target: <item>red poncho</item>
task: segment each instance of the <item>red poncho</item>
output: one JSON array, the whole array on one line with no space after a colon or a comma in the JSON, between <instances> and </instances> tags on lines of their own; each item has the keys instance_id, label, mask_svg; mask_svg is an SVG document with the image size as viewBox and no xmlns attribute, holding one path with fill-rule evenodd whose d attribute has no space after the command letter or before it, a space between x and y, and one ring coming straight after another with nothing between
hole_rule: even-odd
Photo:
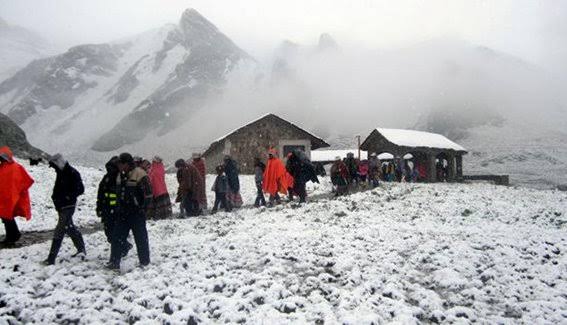
<instances>
[{"instance_id":1,"label":"red poncho","mask_svg":"<svg viewBox=\"0 0 567 325\"><path fill-rule=\"evenodd\" d=\"M197 169L201 177L203 182L203 186L200 188L200 192L196 195L198 195L197 200L203 209L207 206L206 187L206 169L205 162L203 158L199 158L197 159L193 159L192 163L195 168Z\"/></svg>"},{"instance_id":2,"label":"red poncho","mask_svg":"<svg viewBox=\"0 0 567 325\"><path fill-rule=\"evenodd\" d=\"M283 163L280 159L276 158L270 158L267 162L263 177L263 182L262 187L264 192L274 195L278 192L283 194L287 194L287 189L289 186L288 181L286 175L287 171Z\"/></svg>"},{"instance_id":3,"label":"red poncho","mask_svg":"<svg viewBox=\"0 0 567 325\"><path fill-rule=\"evenodd\" d=\"M0 148L0 153L6 154L9 158L10 162L2 162L0 165L0 179L2 183L0 187L0 218L8 220L13 220L17 215L26 218L27 220L31 219L31 205L28 190L34 182L23 166L14 161L12 151L6 146Z\"/></svg>"},{"instance_id":4,"label":"red poncho","mask_svg":"<svg viewBox=\"0 0 567 325\"><path fill-rule=\"evenodd\" d=\"M168 193L167 187L165 181L165 169L163 163L154 161L151 165L151 167L148 174L152 188L152 192L154 199L160 196Z\"/></svg>"}]
</instances>

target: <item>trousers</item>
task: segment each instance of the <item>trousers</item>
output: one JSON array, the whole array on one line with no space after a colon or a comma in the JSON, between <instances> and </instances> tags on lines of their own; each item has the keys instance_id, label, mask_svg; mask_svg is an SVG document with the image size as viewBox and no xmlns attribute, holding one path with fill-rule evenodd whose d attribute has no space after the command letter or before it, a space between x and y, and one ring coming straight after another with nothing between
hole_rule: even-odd
<instances>
[{"instance_id":1,"label":"trousers","mask_svg":"<svg viewBox=\"0 0 567 325\"><path fill-rule=\"evenodd\" d=\"M75 247L78 252L86 252L85 245L81 232L78 229L74 224L72 218L75 211L75 206L72 206L63 208L58 211L58 222L55 228L54 233L53 239L50 251L48 257L48 261L54 263L62 244L65 235L69 235L73 242Z\"/></svg>"}]
</instances>

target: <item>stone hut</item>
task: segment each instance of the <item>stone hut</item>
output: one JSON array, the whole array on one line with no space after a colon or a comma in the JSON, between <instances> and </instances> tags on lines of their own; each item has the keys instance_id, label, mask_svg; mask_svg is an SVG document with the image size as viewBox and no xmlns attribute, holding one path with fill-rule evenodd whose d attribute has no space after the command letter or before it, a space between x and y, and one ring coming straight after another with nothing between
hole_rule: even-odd
<instances>
[{"instance_id":1,"label":"stone hut","mask_svg":"<svg viewBox=\"0 0 567 325\"><path fill-rule=\"evenodd\" d=\"M254 158L257 157L265 161L269 148L275 148L278 152L280 158L285 158L289 152L295 149L302 149L309 158L312 150L330 146L325 141L276 115L272 114L268 114L248 124L213 142L203 155L205 159L208 171L213 171L216 166L222 163L225 155L231 155L239 164L241 173L250 174L254 173Z\"/></svg>"},{"instance_id":2,"label":"stone hut","mask_svg":"<svg viewBox=\"0 0 567 325\"><path fill-rule=\"evenodd\" d=\"M361 145L361 149L376 154L388 153L392 154L395 158L406 157L408 153L413 157L414 163L425 166L427 175L427 181L432 182L438 181L437 176L436 162L440 161L446 163L446 177L447 181L453 181L462 180L463 175L462 166L462 156L467 153L466 149L442 135L426 132L410 130L377 128L371 132Z\"/></svg>"}]
</instances>

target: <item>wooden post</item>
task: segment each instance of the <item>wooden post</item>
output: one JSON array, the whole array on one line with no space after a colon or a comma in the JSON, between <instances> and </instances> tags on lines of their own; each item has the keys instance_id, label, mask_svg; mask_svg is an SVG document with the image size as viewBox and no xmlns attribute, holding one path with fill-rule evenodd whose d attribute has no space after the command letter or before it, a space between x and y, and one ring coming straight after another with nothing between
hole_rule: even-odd
<instances>
[{"instance_id":1,"label":"wooden post","mask_svg":"<svg viewBox=\"0 0 567 325\"><path fill-rule=\"evenodd\" d=\"M358 152L358 158L360 162L361 159L361 155L360 144L361 146L360 140L361 136L359 134L357 137L358 142L357 146Z\"/></svg>"},{"instance_id":2,"label":"wooden post","mask_svg":"<svg viewBox=\"0 0 567 325\"><path fill-rule=\"evenodd\" d=\"M456 179L456 171L455 156L451 154L449 154L448 157L448 167L447 165L448 170L447 181L452 182L454 182Z\"/></svg>"},{"instance_id":3,"label":"wooden post","mask_svg":"<svg viewBox=\"0 0 567 325\"><path fill-rule=\"evenodd\" d=\"M427 178L429 182L433 182L437 181L436 168L435 161L437 156L433 153L428 153L427 156L427 169L428 173Z\"/></svg>"},{"instance_id":4,"label":"wooden post","mask_svg":"<svg viewBox=\"0 0 567 325\"><path fill-rule=\"evenodd\" d=\"M456 177L457 181L461 181L463 177L462 160L462 155L458 154L456 157Z\"/></svg>"}]
</instances>

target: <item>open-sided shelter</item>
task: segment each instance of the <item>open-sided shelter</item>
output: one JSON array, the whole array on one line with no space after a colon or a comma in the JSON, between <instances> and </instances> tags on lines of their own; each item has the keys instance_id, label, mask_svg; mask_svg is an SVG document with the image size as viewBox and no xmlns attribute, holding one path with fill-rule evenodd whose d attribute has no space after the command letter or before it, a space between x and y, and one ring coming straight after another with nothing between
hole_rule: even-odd
<instances>
[{"instance_id":1,"label":"open-sided shelter","mask_svg":"<svg viewBox=\"0 0 567 325\"><path fill-rule=\"evenodd\" d=\"M375 154L389 153L400 159L409 153L413 156L414 164L424 165L427 172L427 180L431 182L437 181L436 161L447 161L447 173L446 177L448 181L454 181L462 179L462 156L467 153L466 149L442 135L433 133L411 130L397 129L377 128L371 132L361 145L361 149Z\"/></svg>"}]
</instances>

